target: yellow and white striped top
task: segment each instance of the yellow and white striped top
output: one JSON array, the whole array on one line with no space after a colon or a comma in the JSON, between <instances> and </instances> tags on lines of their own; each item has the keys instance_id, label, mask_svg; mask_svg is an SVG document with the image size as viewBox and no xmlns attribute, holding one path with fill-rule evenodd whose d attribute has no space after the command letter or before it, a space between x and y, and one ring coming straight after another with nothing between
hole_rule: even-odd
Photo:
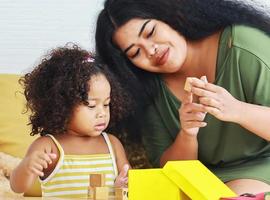
<instances>
[{"instance_id":1,"label":"yellow and white striped top","mask_svg":"<svg viewBox=\"0 0 270 200\"><path fill-rule=\"evenodd\" d=\"M52 135L48 135L53 140L60 152L60 156L55 168L51 174L47 178L43 180L40 179L42 192L42 197L68 197L85 198L88 196L89 178L89 174L94 173L105 173L105 185L110 187L110 196L114 195L113 194L113 187L115 178L118 173L114 155L111 143L107 134L106 133L102 133L108 147L110 153L108 154L79 155L65 155L64 151L60 144Z\"/></svg>"}]
</instances>

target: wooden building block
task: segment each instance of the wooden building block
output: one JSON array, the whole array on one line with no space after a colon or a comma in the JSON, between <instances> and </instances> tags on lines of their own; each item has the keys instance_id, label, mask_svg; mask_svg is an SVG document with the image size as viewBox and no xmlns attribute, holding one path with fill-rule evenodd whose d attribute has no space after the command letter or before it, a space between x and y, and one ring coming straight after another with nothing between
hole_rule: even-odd
<instances>
[{"instance_id":1,"label":"wooden building block","mask_svg":"<svg viewBox=\"0 0 270 200\"><path fill-rule=\"evenodd\" d=\"M94 200L108 200L109 196L109 188L107 187L95 187L94 190Z\"/></svg>"},{"instance_id":2,"label":"wooden building block","mask_svg":"<svg viewBox=\"0 0 270 200\"><path fill-rule=\"evenodd\" d=\"M90 200L94 200L94 187L89 186L88 189L88 199Z\"/></svg>"},{"instance_id":3,"label":"wooden building block","mask_svg":"<svg viewBox=\"0 0 270 200\"><path fill-rule=\"evenodd\" d=\"M105 174L90 174L89 178L90 186L93 187L104 187L105 185Z\"/></svg>"},{"instance_id":4,"label":"wooden building block","mask_svg":"<svg viewBox=\"0 0 270 200\"><path fill-rule=\"evenodd\" d=\"M187 77L185 82L184 89L185 91L190 92L191 92L191 85L192 77Z\"/></svg>"},{"instance_id":5,"label":"wooden building block","mask_svg":"<svg viewBox=\"0 0 270 200\"><path fill-rule=\"evenodd\" d=\"M128 200L128 188L115 188L115 200Z\"/></svg>"}]
</instances>

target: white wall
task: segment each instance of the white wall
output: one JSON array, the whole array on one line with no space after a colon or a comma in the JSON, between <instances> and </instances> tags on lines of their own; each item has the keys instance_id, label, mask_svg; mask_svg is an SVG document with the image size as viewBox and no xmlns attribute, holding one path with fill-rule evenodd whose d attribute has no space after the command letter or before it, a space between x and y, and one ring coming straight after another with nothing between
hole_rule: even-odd
<instances>
[{"instance_id":1,"label":"white wall","mask_svg":"<svg viewBox=\"0 0 270 200\"><path fill-rule=\"evenodd\" d=\"M94 37L95 23L98 11L103 7L103 0L0 0L0 73L24 73L32 67L38 62L41 55L51 48L62 45L70 41L75 42L89 50L94 50ZM249 4L251 4L269 12L270 8L270 0L237 0Z\"/></svg>"},{"instance_id":2,"label":"white wall","mask_svg":"<svg viewBox=\"0 0 270 200\"><path fill-rule=\"evenodd\" d=\"M95 23L98 12L103 6L103 0L0 0L0 73L23 73L27 71L37 63L42 55L52 48L63 45L67 42L74 42L86 49L93 50L95 45L94 40Z\"/></svg>"}]
</instances>

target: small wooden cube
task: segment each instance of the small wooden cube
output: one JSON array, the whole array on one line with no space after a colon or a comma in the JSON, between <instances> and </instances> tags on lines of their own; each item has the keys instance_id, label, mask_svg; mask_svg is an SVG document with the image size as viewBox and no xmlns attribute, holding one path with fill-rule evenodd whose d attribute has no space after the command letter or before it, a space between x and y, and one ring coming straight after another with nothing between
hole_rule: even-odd
<instances>
[{"instance_id":1,"label":"small wooden cube","mask_svg":"<svg viewBox=\"0 0 270 200\"><path fill-rule=\"evenodd\" d=\"M115 200L128 200L128 188L115 188Z\"/></svg>"},{"instance_id":2,"label":"small wooden cube","mask_svg":"<svg viewBox=\"0 0 270 200\"><path fill-rule=\"evenodd\" d=\"M192 77L187 77L185 82L184 89L185 91L190 92L191 92L191 85Z\"/></svg>"},{"instance_id":3,"label":"small wooden cube","mask_svg":"<svg viewBox=\"0 0 270 200\"><path fill-rule=\"evenodd\" d=\"M109 196L109 188L107 187L95 187L94 192L94 200L108 200Z\"/></svg>"},{"instance_id":4,"label":"small wooden cube","mask_svg":"<svg viewBox=\"0 0 270 200\"><path fill-rule=\"evenodd\" d=\"M94 192L95 188L90 186L88 188L88 199L90 200L94 200Z\"/></svg>"},{"instance_id":5,"label":"small wooden cube","mask_svg":"<svg viewBox=\"0 0 270 200\"><path fill-rule=\"evenodd\" d=\"M90 174L89 178L90 186L93 187L101 187L105 186L105 174Z\"/></svg>"}]
</instances>

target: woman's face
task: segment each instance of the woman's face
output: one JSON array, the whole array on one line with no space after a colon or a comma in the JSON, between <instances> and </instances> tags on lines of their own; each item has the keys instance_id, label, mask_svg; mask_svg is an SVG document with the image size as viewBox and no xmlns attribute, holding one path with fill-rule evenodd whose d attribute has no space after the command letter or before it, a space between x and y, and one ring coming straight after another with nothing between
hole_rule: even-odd
<instances>
[{"instance_id":1,"label":"woman's face","mask_svg":"<svg viewBox=\"0 0 270 200\"><path fill-rule=\"evenodd\" d=\"M137 18L129 21L125 24L119 28L118 28L113 36L113 40L116 45L123 51L133 64L140 68L150 72L163 73L173 73L178 71L184 63L186 59L187 53L187 43L184 37L177 32L164 22L153 19L137 19Z\"/></svg>"}]
</instances>

